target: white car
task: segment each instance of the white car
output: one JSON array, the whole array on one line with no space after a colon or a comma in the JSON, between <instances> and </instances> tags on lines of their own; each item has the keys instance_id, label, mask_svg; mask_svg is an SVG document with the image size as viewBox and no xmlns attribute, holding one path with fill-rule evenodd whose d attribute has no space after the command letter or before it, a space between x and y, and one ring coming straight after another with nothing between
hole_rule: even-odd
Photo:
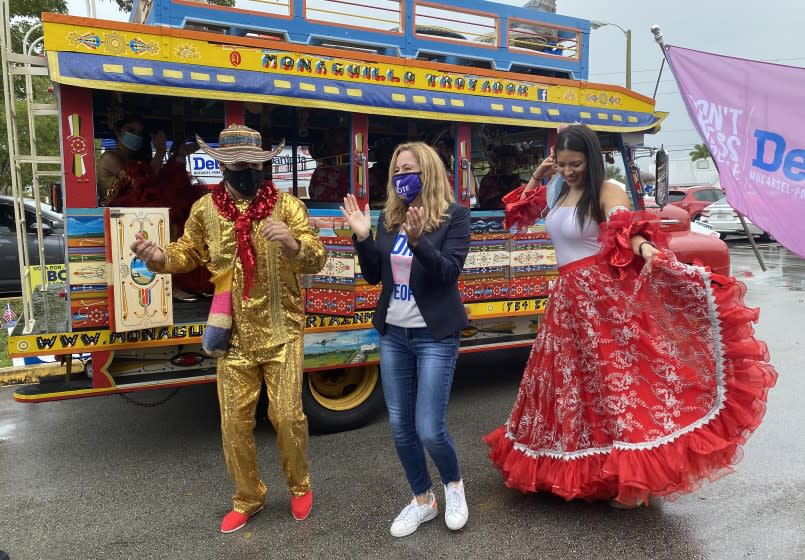
<instances>
[{"instance_id":1,"label":"white car","mask_svg":"<svg viewBox=\"0 0 805 560\"><path fill-rule=\"evenodd\" d=\"M700 219L703 222L712 226L723 240L729 235L745 237L745 232L736 212L727 202L726 197L711 204L703 209ZM755 237L759 237L764 240L773 240L772 236L762 230L753 224L748 218L744 217L750 233Z\"/></svg>"}]
</instances>

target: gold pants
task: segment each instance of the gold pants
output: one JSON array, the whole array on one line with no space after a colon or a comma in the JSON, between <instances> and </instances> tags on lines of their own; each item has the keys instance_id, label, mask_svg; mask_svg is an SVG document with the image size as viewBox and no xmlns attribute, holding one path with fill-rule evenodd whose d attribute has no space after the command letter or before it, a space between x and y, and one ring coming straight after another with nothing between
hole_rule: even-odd
<instances>
[{"instance_id":1,"label":"gold pants","mask_svg":"<svg viewBox=\"0 0 805 560\"><path fill-rule=\"evenodd\" d=\"M263 380L265 380L269 402L269 418L277 433L277 445L280 455L282 468L292 495L301 496L310 490L309 466L306 457L308 434L307 420L302 407L301 394L303 351L303 338L299 337L256 356L240 348L231 347L227 354L218 361L218 395L221 414L221 425L224 454L229 474L236 485L236 493L233 497L234 510L248 515L263 505L267 490L258 473L254 435L256 408Z\"/></svg>"}]
</instances>

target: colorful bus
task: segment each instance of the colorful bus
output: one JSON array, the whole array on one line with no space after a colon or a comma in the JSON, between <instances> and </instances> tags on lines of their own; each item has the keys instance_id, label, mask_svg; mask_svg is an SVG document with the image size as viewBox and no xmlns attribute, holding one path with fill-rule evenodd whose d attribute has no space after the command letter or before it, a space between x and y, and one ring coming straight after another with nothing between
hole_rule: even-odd
<instances>
[{"instance_id":1,"label":"colorful bus","mask_svg":"<svg viewBox=\"0 0 805 560\"><path fill-rule=\"evenodd\" d=\"M9 339L9 355L20 357L84 354L81 371L68 365L66 377L17 388L16 401L38 402L176 387L215 381L215 361L201 352L200 341L210 303L203 298L194 303L172 302L170 275L155 275L134 263L128 248L133 232L144 228L167 243L170 233L167 209L101 207L97 163L100 150L113 139L109 115L124 110L179 143L199 136L213 143L222 127L239 122L260 131L267 149L284 141L287 152L272 165L280 186L304 200L329 257L322 272L304 279L306 314L304 400L311 428L322 433L361 426L382 409L377 335L370 324L379 290L363 281L349 234L337 206L347 191L376 210L382 207L390 155L396 144L417 138L440 148L459 202L472 208L472 245L459 284L471 324L462 334L462 353L531 345L557 267L551 242L540 222L524 231L505 230L499 201L481 195L495 177L526 178L548 152L559 125L581 121L597 131L609 161L620 158L626 171L626 188L636 209L645 203L634 157L647 153L643 137L658 130L664 117L652 99L619 86L587 82L590 21L480 0L236 0L232 7L187 0L139 0L128 23L43 13L44 58L27 54L4 57L5 78L25 72L46 74L53 83L61 129L61 198L65 219L67 283L24 290L26 314ZM685 261L697 260L721 269L729 265L726 247L721 241L689 232L687 217L664 216ZM198 167L189 157L188 172L203 175ZM14 153L22 165L37 159Z\"/></svg>"}]
</instances>

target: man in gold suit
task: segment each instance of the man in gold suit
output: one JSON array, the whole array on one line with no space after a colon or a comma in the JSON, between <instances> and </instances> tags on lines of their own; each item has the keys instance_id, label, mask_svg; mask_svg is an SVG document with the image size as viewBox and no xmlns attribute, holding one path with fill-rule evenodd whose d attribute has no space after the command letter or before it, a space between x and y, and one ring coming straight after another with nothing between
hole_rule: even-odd
<instances>
[{"instance_id":1,"label":"man in gold suit","mask_svg":"<svg viewBox=\"0 0 805 560\"><path fill-rule=\"evenodd\" d=\"M309 224L306 208L300 200L276 189L272 182L263 178L263 164L282 150L263 151L260 133L242 125L232 125L220 133L218 148L212 148L198 138L200 147L219 162L225 179L211 192L195 202L181 238L163 248L139 235L130 248L153 272L184 273L202 265L208 268L216 285L207 331L218 337L218 383L223 448L228 471L236 486L232 510L221 520L221 532L230 533L242 528L264 505L266 489L258 474L254 436L255 412L263 380L266 384L270 404L269 417L275 429L282 467L291 493L291 512L296 519L304 520L312 509L313 497L306 454L308 437L307 423L301 400L304 312L299 275L319 272L326 260L323 245Z\"/></svg>"}]
</instances>

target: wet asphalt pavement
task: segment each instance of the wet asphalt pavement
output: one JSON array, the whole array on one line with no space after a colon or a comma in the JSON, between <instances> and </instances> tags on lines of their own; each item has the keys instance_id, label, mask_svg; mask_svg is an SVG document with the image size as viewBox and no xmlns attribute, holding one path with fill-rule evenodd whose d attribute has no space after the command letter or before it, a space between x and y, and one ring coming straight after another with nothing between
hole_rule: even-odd
<instances>
[{"instance_id":1,"label":"wet asphalt pavement","mask_svg":"<svg viewBox=\"0 0 805 560\"><path fill-rule=\"evenodd\" d=\"M358 431L310 438L310 453L316 503L308 521L293 521L274 445L275 436L267 421L259 422L256 432L262 475L270 489L266 508L238 533L223 536L217 525L228 509L232 488L223 463L214 386L187 387L162 406L139 408L115 396L42 404L16 404L10 388L0 389L0 546L14 560L79 559L297 559L416 558L665 559L805 559L805 407L801 398L805 393L805 262L774 244L761 246L769 270L762 273L745 241L730 241L734 273L748 285L747 304L763 308L757 335L767 343L781 378L770 394L766 420L745 447L745 456L734 473L674 502L654 501L649 508L615 512L605 504L571 503L546 495L526 495L504 488L480 438L506 419L528 350L469 355L460 359L449 412L451 430L459 450L471 516L465 530L451 534L441 516L404 539L391 538L387 527L410 496L394 451L385 417ZM138 395L142 401L161 399L163 392Z\"/></svg>"}]
</instances>

